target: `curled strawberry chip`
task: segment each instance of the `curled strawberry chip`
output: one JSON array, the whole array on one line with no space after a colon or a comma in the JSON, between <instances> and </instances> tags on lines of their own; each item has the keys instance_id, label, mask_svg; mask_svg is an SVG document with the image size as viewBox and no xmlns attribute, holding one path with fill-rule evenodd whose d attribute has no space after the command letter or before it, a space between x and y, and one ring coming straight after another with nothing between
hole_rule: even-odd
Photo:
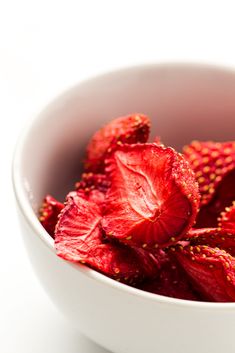
<instances>
[{"instance_id":1,"label":"curled strawberry chip","mask_svg":"<svg viewBox=\"0 0 235 353\"><path fill-rule=\"evenodd\" d=\"M140 289L156 294L162 295L179 299L196 300L200 301L201 299L200 295L196 292L189 280L185 272L177 262L172 259L173 258L168 257L167 261L162 265L161 270L158 275L156 279L149 280L140 285Z\"/></svg>"},{"instance_id":2,"label":"curled strawberry chip","mask_svg":"<svg viewBox=\"0 0 235 353\"><path fill-rule=\"evenodd\" d=\"M143 143L147 141L149 136L150 126L150 122L149 118L145 115L141 114L134 114L118 118L113 120L95 133L91 139L87 147L87 158L85 168L87 172L103 173L105 168L104 161L109 155L123 144Z\"/></svg>"},{"instance_id":3,"label":"curled strawberry chip","mask_svg":"<svg viewBox=\"0 0 235 353\"><path fill-rule=\"evenodd\" d=\"M110 186L110 182L105 174L97 174L93 173L89 172L91 173L83 173L81 177L81 180L79 181L75 184L75 188L79 196L98 204L102 207L102 203L103 204L105 199L105 195L107 191Z\"/></svg>"},{"instance_id":4,"label":"curled strawberry chip","mask_svg":"<svg viewBox=\"0 0 235 353\"><path fill-rule=\"evenodd\" d=\"M199 190L201 194L201 207L197 219L196 227L200 228L205 227L217 227L217 219L221 212L235 200L235 190L234 186L235 182L235 142L228 142L222 143L209 141L205 142L194 141L188 146L184 147L184 155L189 162L196 175L196 178L199 184Z\"/></svg>"},{"instance_id":5,"label":"curled strawberry chip","mask_svg":"<svg viewBox=\"0 0 235 353\"><path fill-rule=\"evenodd\" d=\"M191 245L204 245L208 246L212 248L219 248L222 250L224 250L230 254L230 255L235 256L235 229L210 228L205 228L201 229L193 229L188 232L189 240Z\"/></svg>"},{"instance_id":6,"label":"curled strawberry chip","mask_svg":"<svg viewBox=\"0 0 235 353\"><path fill-rule=\"evenodd\" d=\"M89 172L91 173L83 173L80 181L75 184L75 187L78 194L82 197L99 204L101 207L105 199L105 195L107 191L110 186L110 182L105 174L96 174Z\"/></svg>"},{"instance_id":7,"label":"curled strawberry chip","mask_svg":"<svg viewBox=\"0 0 235 353\"><path fill-rule=\"evenodd\" d=\"M75 185L76 190L83 190L87 193L88 193L92 190L98 190L101 192L106 193L110 185L110 182L105 174L96 174L89 172L91 173L83 173L81 179L81 181L77 182Z\"/></svg>"},{"instance_id":8,"label":"curled strawberry chip","mask_svg":"<svg viewBox=\"0 0 235 353\"><path fill-rule=\"evenodd\" d=\"M193 286L206 300L218 302L231 302L235 301L235 274L234 270L235 266L235 258L223 250L211 248L212 247L201 245L196 246L178 247L173 248L175 256L179 263L187 274L190 279Z\"/></svg>"},{"instance_id":9,"label":"curled strawberry chip","mask_svg":"<svg viewBox=\"0 0 235 353\"><path fill-rule=\"evenodd\" d=\"M100 206L101 210L102 209L105 199L105 194L97 189L91 190L88 192L85 191L81 189L77 191L77 195L89 201L91 201L95 203Z\"/></svg>"},{"instance_id":10,"label":"curled strawberry chip","mask_svg":"<svg viewBox=\"0 0 235 353\"><path fill-rule=\"evenodd\" d=\"M104 214L102 221L102 226L107 235L129 245L151 249L161 248L174 243L182 237L194 223L198 209L199 199L198 186L195 180L194 175L188 164L181 155L176 152L171 148L165 148L154 144L124 145L111 156L107 163L106 171L110 177L111 182L111 186L106 195Z\"/></svg>"},{"instance_id":11,"label":"curled strawberry chip","mask_svg":"<svg viewBox=\"0 0 235 353\"><path fill-rule=\"evenodd\" d=\"M100 227L101 213L99 205L82 197L76 192L71 192L67 198L67 203L62 212L56 227L55 236L55 245L58 256L66 260L77 263L82 263L87 265L110 277L132 285L141 281L147 277L154 277L159 270L157 259L152 255L141 249L133 249L121 244L115 242L111 243L102 232Z\"/></svg>"},{"instance_id":12,"label":"curled strawberry chip","mask_svg":"<svg viewBox=\"0 0 235 353\"><path fill-rule=\"evenodd\" d=\"M58 216L63 208L65 206L50 195L47 195L44 199L41 207L39 210L39 219L41 223L47 232L54 238L54 234L55 228L58 218Z\"/></svg>"},{"instance_id":13,"label":"curled strawberry chip","mask_svg":"<svg viewBox=\"0 0 235 353\"><path fill-rule=\"evenodd\" d=\"M223 212L222 211L218 219L218 226L224 229L235 231L235 203L234 200L232 206L228 207L227 206Z\"/></svg>"}]
</instances>

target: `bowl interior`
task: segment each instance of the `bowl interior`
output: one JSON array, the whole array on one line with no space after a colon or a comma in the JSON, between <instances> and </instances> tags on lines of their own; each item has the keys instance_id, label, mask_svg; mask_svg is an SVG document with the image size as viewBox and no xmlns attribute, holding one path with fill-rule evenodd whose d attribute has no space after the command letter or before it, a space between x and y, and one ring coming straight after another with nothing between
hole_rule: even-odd
<instances>
[{"instance_id":1,"label":"bowl interior","mask_svg":"<svg viewBox=\"0 0 235 353\"><path fill-rule=\"evenodd\" d=\"M30 128L26 133L18 152L18 166L21 182L24 188L24 193L36 212L45 194L49 193L62 200L68 191L72 189L74 184L79 178L87 141L96 130L112 118L134 112L141 112L150 116L152 120L152 138L158 134L166 145L170 145L180 150L182 146L193 139L210 140L233 140L235 136L235 72L214 67L197 65L151 65L122 70L97 77L80 84L61 96L49 105L32 124Z\"/></svg>"}]
</instances>

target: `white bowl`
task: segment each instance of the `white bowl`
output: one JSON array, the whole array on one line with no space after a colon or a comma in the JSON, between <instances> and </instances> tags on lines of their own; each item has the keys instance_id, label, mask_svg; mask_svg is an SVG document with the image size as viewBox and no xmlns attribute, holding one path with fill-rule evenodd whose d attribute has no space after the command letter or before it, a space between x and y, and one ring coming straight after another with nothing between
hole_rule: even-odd
<instances>
[{"instance_id":1,"label":"white bowl","mask_svg":"<svg viewBox=\"0 0 235 353\"><path fill-rule=\"evenodd\" d=\"M160 135L163 141L178 148L194 139L235 140L235 72L231 70L203 65L168 64L166 65L149 65L124 69L93 78L76 86L52 102L28 127L18 143L13 164L13 181L22 229L22 233L33 267L43 286L55 305L68 318L72 325L99 344L116 353L154 353L158 352L171 353L235 352L235 303L208 303L179 300L149 293L121 284L98 273L82 265L73 265L57 257L53 247L53 241L37 220L36 212L45 194L50 193L59 198L63 197L72 187L78 177L86 143L95 130L112 118L133 112L144 112L152 118L153 135Z\"/></svg>"}]
</instances>

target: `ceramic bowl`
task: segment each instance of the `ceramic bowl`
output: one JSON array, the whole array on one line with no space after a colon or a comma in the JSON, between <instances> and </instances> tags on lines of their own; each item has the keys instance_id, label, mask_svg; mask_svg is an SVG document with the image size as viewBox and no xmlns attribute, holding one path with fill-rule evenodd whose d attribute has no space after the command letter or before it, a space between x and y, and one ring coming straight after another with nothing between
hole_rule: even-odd
<instances>
[{"instance_id":1,"label":"ceramic bowl","mask_svg":"<svg viewBox=\"0 0 235 353\"><path fill-rule=\"evenodd\" d=\"M123 69L92 78L79 84L60 96L47 106L27 127L17 146L13 164L13 181L23 236L32 265L42 285L54 304L67 318L73 326L97 343L115 353L154 353L158 352L171 353L235 352L235 303L210 303L179 300L149 293L119 283L85 266L71 264L57 257L53 245L53 241L37 220L37 210L45 194L49 193L62 200L79 176L86 143L93 133L110 119L133 112L141 112L151 116L153 136L160 135L164 143L178 148L194 139L235 140L235 74L233 70L211 66L188 64L157 64Z\"/></svg>"}]
</instances>

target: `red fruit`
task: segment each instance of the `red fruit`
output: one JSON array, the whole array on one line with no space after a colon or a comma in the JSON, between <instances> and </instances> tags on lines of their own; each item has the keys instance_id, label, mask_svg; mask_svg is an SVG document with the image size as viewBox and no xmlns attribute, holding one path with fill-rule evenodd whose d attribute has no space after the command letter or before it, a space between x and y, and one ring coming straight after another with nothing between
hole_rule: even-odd
<instances>
[{"instance_id":1,"label":"red fruit","mask_svg":"<svg viewBox=\"0 0 235 353\"><path fill-rule=\"evenodd\" d=\"M96 189L92 190L88 191L90 192L86 192L83 190L78 190L77 192L78 196L79 196L85 199L93 202L100 206L102 208L103 205L105 200L105 194L102 192Z\"/></svg>"},{"instance_id":2,"label":"red fruit","mask_svg":"<svg viewBox=\"0 0 235 353\"><path fill-rule=\"evenodd\" d=\"M115 279L132 284L136 283L142 280L146 277L153 276L158 272L158 261L151 255L141 249L139 251L117 243L110 243L104 235L100 227L101 213L99 205L80 196L75 192L71 192L67 198L67 204L62 212L56 227L55 236L55 245L58 256L66 260L77 263L84 263L93 268Z\"/></svg>"},{"instance_id":3,"label":"red fruit","mask_svg":"<svg viewBox=\"0 0 235 353\"><path fill-rule=\"evenodd\" d=\"M77 182L75 185L77 192L80 196L96 203L102 206L103 203L105 198L105 194L110 186L110 182L105 174L83 173L82 176L81 181Z\"/></svg>"},{"instance_id":4,"label":"red fruit","mask_svg":"<svg viewBox=\"0 0 235 353\"><path fill-rule=\"evenodd\" d=\"M54 237L54 233L56 224L58 219L58 216L63 208L65 206L50 195L47 195L44 199L41 207L39 211L39 219L41 223L48 233L53 237Z\"/></svg>"},{"instance_id":5,"label":"red fruit","mask_svg":"<svg viewBox=\"0 0 235 353\"><path fill-rule=\"evenodd\" d=\"M235 229L230 229L232 230L227 229L215 228L205 228L203 229L193 229L188 232L189 240L191 245L204 245L208 246L212 248L220 248L221 250L225 250L230 254L234 256L235 256Z\"/></svg>"},{"instance_id":6,"label":"red fruit","mask_svg":"<svg viewBox=\"0 0 235 353\"><path fill-rule=\"evenodd\" d=\"M104 214L102 221L102 226L106 233L108 235L130 245L151 249L155 249L159 247L164 247L177 241L187 232L194 222L196 215L199 202L198 186L195 180L193 173L188 164L181 155L176 152L171 148L166 148L152 144L139 144L135 145L125 145L113 154L109 160L106 170L111 179L111 186L106 195Z\"/></svg>"},{"instance_id":7,"label":"red fruit","mask_svg":"<svg viewBox=\"0 0 235 353\"><path fill-rule=\"evenodd\" d=\"M235 142L227 142L223 143L208 141L210 142L204 142L194 141L192 144L184 148L184 154L195 173L199 186L199 190L201 194L201 208L197 218L196 227L202 228L207 227L217 227L217 218L221 212L235 200Z\"/></svg>"},{"instance_id":8,"label":"red fruit","mask_svg":"<svg viewBox=\"0 0 235 353\"><path fill-rule=\"evenodd\" d=\"M232 206L228 207L226 207L224 212L221 212L220 217L218 217L218 226L224 229L235 231L235 203L234 200Z\"/></svg>"},{"instance_id":9,"label":"red fruit","mask_svg":"<svg viewBox=\"0 0 235 353\"><path fill-rule=\"evenodd\" d=\"M82 176L81 181L77 182L75 185L76 190L83 190L86 192L84 193L89 193L90 191L95 189L98 190L103 193L106 193L110 185L110 182L105 174L84 173L83 173Z\"/></svg>"},{"instance_id":10,"label":"red fruit","mask_svg":"<svg viewBox=\"0 0 235 353\"><path fill-rule=\"evenodd\" d=\"M91 139L87 147L87 158L85 167L87 171L102 173L105 169L104 160L123 143L128 144L136 143L140 142L143 143L147 141L149 136L150 126L150 122L148 117L142 114L134 114L126 116L117 118L106 125L101 129L96 132Z\"/></svg>"},{"instance_id":11,"label":"red fruit","mask_svg":"<svg viewBox=\"0 0 235 353\"><path fill-rule=\"evenodd\" d=\"M206 246L199 245L197 246L179 247L173 248L176 258L191 280L194 288L204 297L209 301L222 302L231 302L235 301L235 259L223 250L213 248Z\"/></svg>"},{"instance_id":12,"label":"red fruit","mask_svg":"<svg viewBox=\"0 0 235 353\"><path fill-rule=\"evenodd\" d=\"M158 277L154 280L150 280L141 285L140 289L157 294L171 297L180 299L195 300L201 300L200 296L196 293L192 286L183 269L179 265L179 264L169 257L168 260L162 267Z\"/></svg>"},{"instance_id":13,"label":"red fruit","mask_svg":"<svg viewBox=\"0 0 235 353\"><path fill-rule=\"evenodd\" d=\"M77 182L75 185L78 195L89 200L101 205L103 204L105 198L105 194L110 186L110 182L105 174L83 173L82 176L81 181Z\"/></svg>"}]
</instances>

